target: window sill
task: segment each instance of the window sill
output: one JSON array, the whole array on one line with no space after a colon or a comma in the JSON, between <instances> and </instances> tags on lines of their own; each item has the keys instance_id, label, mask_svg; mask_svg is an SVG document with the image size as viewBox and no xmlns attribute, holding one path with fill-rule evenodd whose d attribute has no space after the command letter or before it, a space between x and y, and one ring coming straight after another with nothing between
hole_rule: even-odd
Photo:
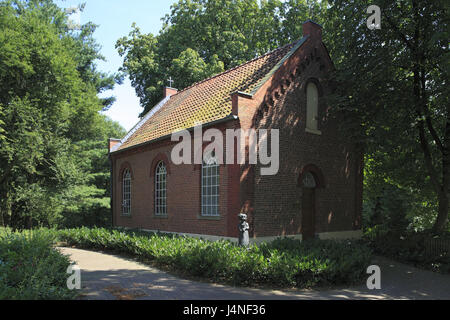
<instances>
[{"instance_id":1,"label":"window sill","mask_svg":"<svg viewBox=\"0 0 450 320\"><path fill-rule=\"evenodd\" d=\"M216 216L207 216L199 215L196 217L200 220L221 220L221 216L220 215Z\"/></svg>"},{"instance_id":2,"label":"window sill","mask_svg":"<svg viewBox=\"0 0 450 320\"><path fill-rule=\"evenodd\" d=\"M165 215L159 215L153 214L153 218L158 219L168 219L168 215L167 214Z\"/></svg>"},{"instance_id":3,"label":"window sill","mask_svg":"<svg viewBox=\"0 0 450 320\"><path fill-rule=\"evenodd\" d=\"M131 218L131 214L123 214L123 212L120 216L124 218Z\"/></svg>"},{"instance_id":4,"label":"window sill","mask_svg":"<svg viewBox=\"0 0 450 320\"><path fill-rule=\"evenodd\" d=\"M322 132L319 130L306 128L305 131L308 133L319 135L322 135Z\"/></svg>"}]
</instances>

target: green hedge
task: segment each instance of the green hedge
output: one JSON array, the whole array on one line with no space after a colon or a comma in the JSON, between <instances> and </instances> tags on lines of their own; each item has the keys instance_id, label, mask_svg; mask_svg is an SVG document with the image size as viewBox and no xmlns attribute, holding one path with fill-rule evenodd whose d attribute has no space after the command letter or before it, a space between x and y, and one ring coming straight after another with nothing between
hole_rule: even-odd
<instances>
[{"instance_id":1,"label":"green hedge","mask_svg":"<svg viewBox=\"0 0 450 320\"><path fill-rule=\"evenodd\" d=\"M72 291L67 288L66 281L69 276L66 272L68 267L71 263L69 259L60 253L52 247L54 238L46 232L35 232L14 233L6 229L0 228L0 300L10 299L14 300L21 299L27 300L44 299L50 300L71 299L77 295L76 291Z\"/></svg>"},{"instance_id":2,"label":"green hedge","mask_svg":"<svg viewBox=\"0 0 450 320\"><path fill-rule=\"evenodd\" d=\"M356 283L362 280L366 275L366 268L370 265L371 255L371 250L361 243L346 241L339 242L318 240L306 242L288 239L280 239L268 244L263 244L259 246L252 246L248 249L239 247L228 241L219 241L213 242L200 239L161 234L98 228L94 229L80 228L81 229L51 230L40 230L57 241L62 241L68 245L97 250L107 250L134 255L144 262L148 262L192 276L197 276L219 282L237 285L252 285L257 284L281 287L296 287L301 288L319 286Z\"/></svg>"}]
</instances>

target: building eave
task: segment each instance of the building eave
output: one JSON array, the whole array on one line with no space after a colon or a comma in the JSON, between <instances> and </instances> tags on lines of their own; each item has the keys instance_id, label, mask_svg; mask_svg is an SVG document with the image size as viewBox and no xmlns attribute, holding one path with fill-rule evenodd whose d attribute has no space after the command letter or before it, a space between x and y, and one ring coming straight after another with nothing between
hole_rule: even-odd
<instances>
[{"instance_id":1,"label":"building eave","mask_svg":"<svg viewBox=\"0 0 450 320\"><path fill-rule=\"evenodd\" d=\"M176 132L172 132L174 133L167 135L151 140L138 144L127 147L119 150L115 150L110 152L110 155L116 155L126 151L132 150L137 148L155 143L161 141L165 140L171 137ZM220 119L212 121L207 123L201 124L202 128L209 127L222 123L239 119L239 117L233 114L232 114ZM189 127L191 128L183 129L189 131L193 131L195 127Z\"/></svg>"},{"instance_id":2,"label":"building eave","mask_svg":"<svg viewBox=\"0 0 450 320\"><path fill-rule=\"evenodd\" d=\"M124 138L120 140L120 143L119 143L112 148L111 153L115 152L116 151L141 127L158 111L170 100L170 96L167 96L162 100L153 108L147 113L144 116L127 134Z\"/></svg>"}]
</instances>

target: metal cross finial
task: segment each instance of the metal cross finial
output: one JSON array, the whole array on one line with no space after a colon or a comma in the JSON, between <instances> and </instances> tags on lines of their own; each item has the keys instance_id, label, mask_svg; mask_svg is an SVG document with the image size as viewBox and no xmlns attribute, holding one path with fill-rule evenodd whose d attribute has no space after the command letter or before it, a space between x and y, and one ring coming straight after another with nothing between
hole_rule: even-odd
<instances>
[{"instance_id":1,"label":"metal cross finial","mask_svg":"<svg viewBox=\"0 0 450 320\"><path fill-rule=\"evenodd\" d=\"M169 87L172 87L174 81L171 77L167 80L169 83Z\"/></svg>"}]
</instances>

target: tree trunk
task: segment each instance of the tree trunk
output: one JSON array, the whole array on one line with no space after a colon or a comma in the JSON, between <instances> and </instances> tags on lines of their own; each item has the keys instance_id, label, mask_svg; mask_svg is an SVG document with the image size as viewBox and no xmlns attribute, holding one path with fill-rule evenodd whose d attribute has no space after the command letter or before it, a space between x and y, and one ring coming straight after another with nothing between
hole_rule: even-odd
<instances>
[{"instance_id":1,"label":"tree trunk","mask_svg":"<svg viewBox=\"0 0 450 320\"><path fill-rule=\"evenodd\" d=\"M439 205L437 218L433 227L433 232L439 233L443 231L448 219L449 199L448 194L447 194L443 192L438 196Z\"/></svg>"},{"instance_id":2,"label":"tree trunk","mask_svg":"<svg viewBox=\"0 0 450 320\"><path fill-rule=\"evenodd\" d=\"M9 197L8 192L5 192L5 194L1 194L0 209L0 226L6 227L7 225L7 221L6 219L9 212L8 210L9 208ZM0 193L1 191L1 186L0 188Z\"/></svg>"},{"instance_id":3,"label":"tree trunk","mask_svg":"<svg viewBox=\"0 0 450 320\"><path fill-rule=\"evenodd\" d=\"M390 26L400 36L400 40L406 45L406 48L410 50L413 76L413 92L414 102L418 119L418 129L420 146L424 155L425 165L427 170L433 187L437 195L439 204L438 213L433 229L434 232L442 232L448 220L450 181L450 107L447 105L447 120L443 143L433 125L432 119L428 107L426 80L427 69L425 71L426 61L425 56L421 46L426 40L423 35L423 26L421 18L419 5L417 0L413 0L412 4L414 27L414 36L409 39L401 32L396 24L387 17L386 19ZM442 180L435 168L430 145L427 139L426 128L442 155Z\"/></svg>"},{"instance_id":4,"label":"tree trunk","mask_svg":"<svg viewBox=\"0 0 450 320\"><path fill-rule=\"evenodd\" d=\"M408 44L412 54L413 64L412 70L414 75L413 90L413 94L415 98L416 110L419 120L418 124L420 145L424 155L425 164L429 174L431 182L437 194L439 205L437 218L433 227L433 231L438 233L443 231L448 219L449 197L450 167L450 113L447 114L447 119L444 137L444 143L441 142L432 124L428 109L427 103L426 80L424 67L425 63L425 58L423 53L420 49L420 43L423 41L421 33L422 27L420 24L420 16L417 1L412 0L414 18L416 22L415 26L414 41ZM429 143L426 138L425 125L427 125L428 130L442 154L442 181L440 178L433 165L433 160Z\"/></svg>"},{"instance_id":5,"label":"tree trunk","mask_svg":"<svg viewBox=\"0 0 450 320\"><path fill-rule=\"evenodd\" d=\"M449 111L445 130L443 148L442 155L443 153L442 164L442 191L438 195L439 206L437 219L433 227L434 232L438 233L443 231L448 219L449 199L450 170L450 113Z\"/></svg>"}]
</instances>

